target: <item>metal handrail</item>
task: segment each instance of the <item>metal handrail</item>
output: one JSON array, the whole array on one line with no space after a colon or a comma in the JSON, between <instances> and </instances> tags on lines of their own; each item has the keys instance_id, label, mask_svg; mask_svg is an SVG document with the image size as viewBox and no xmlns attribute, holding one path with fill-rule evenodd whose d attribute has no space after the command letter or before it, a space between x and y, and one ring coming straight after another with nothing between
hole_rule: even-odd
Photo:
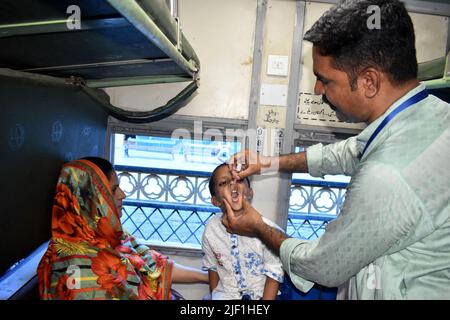
<instances>
[{"instance_id":1,"label":"metal handrail","mask_svg":"<svg viewBox=\"0 0 450 320\"><path fill-rule=\"evenodd\" d=\"M211 173L210 172L196 171L187 170L173 169L157 168L153 168L133 166L115 165L115 171L136 172L142 173L153 174L151 173L157 174L174 175L183 176L210 177Z\"/></svg>"},{"instance_id":2,"label":"metal handrail","mask_svg":"<svg viewBox=\"0 0 450 320\"><path fill-rule=\"evenodd\" d=\"M311 186L318 186L332 188L347 188L349 183L343 182L323 181L319 180L315 180L297 179L292 179L292 184L296 185Z\"/></svg>"},{"instance_id":3,"label":"metal handrail","mask_svg":"<svg viewBox=\"0 0 450 320\"><path fill-rule=\"evenodd\" d=\"M138 3L134 0L108 0L106 1L119 12L144 35L149 39L171 58L186 72L196 79L200 68L199 61L193 60L197 57L190 57L189 61L181 54L170 40L161 30Z\"/></svg>"},{"instance_id":4,"label":"metal handrail","mask_svg":"<svg viewBox=\"0 0 450 320\"><path fill-rule=\"evenodd\" d=\"M143 207L150 208L164 209L175 210L186 210L187 208L191 211L202 212L207 212L216 213L221 212L220 208L216 207L212 205L195 205L187 203L176 203L156 201L134 200L124 200L122 205L128 206L126 205L133 206Z\"/></svg>"}]
</instances>

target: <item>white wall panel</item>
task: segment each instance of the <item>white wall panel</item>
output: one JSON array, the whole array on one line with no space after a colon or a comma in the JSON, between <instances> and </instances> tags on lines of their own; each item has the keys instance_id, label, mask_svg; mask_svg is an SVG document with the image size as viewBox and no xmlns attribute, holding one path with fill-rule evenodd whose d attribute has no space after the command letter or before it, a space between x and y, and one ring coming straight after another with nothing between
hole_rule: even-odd
<instances>
[{"instance_id":1,"label":"white wall panel","mask_svg":"<svg viewBox=\"0 0 450 320\"><path fill-rule=\"evenodd\" d=\"M194 98L176 114L181 115L247 119L251 76L254 35L254 30L256 18L256 0L179 0L179 13L182 31L198 55L201 64L200 81L200 86ZM106 91L111 95L113 103L128 109L143 110L153 109L163 104L175 95L174 94L187 84L168 84L148 85L133 87L110 88Z\"/></svg>"}]
</instances>

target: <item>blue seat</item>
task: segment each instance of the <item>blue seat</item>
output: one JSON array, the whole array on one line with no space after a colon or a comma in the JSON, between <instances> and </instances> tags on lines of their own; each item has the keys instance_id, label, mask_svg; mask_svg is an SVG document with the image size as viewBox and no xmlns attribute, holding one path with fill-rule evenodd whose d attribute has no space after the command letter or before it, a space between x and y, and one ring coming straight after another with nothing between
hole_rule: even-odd
<instances>
[{"instance_id":1,"label":"blue seat","mask_svg":"<svg viewBox=\"0 0 450 320\"><path fill-rule=\"evenodd\" d=\"M287 274L285 274L284 282L280 287L281 294L277 297L277 300L336 300L337 288L330 288L315 284L311 290L306 293L301 292L300 290L296 288Z\"/></svg>"}]
</instances>

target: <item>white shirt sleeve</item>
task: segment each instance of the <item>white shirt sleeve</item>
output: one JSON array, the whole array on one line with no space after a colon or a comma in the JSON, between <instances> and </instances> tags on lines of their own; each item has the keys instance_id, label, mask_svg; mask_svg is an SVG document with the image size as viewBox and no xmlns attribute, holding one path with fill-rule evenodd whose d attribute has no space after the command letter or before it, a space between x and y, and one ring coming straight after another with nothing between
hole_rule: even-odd
<instances>
[{"instance_id":1,"label":"white shirt sleeve","mask_svg":"<svg viewBox=\"0 0 450 320\"><path fill-rule=\"evenodd\" d=\"M264 267L263 272L266 276L271 278L277 281L277 282L282 283L284 279L284 273L282 264L280 259L269 249L265 246L264 247L263 251Z\"/></svg>"},{"instance_id":2,"label":"white shirt sleeve","mask_svg":"<svg viewBox=\"0 0 450 320\"><path fill-rule=\"evenodd\" d=\"M210 270L217 271L217 262L210 244L209 237L211 236L210 229L210 223L207 223L205 227L204 232L202 238L202 249L203 253L202 262L202 270L206 271Z\"/></svg>"},{"instance_id":3,"label":"white shirt sleeve","mask_svg":"<svg viewBox=\"0 0 450 320\"><path fill-rule=\"evenodd\" d=\"M307 148L307 152L306 152L309 174L316 177L322 177L328 174L332 175L341 174L352 176L356 169L360 161L359 156L361 148L364 144L363 142L359 141L357 137L352 137L342 141L327 145L317 144Z\"/></svg>"},{"instance_id":4,"label":"white shirt sleeve","mask_svg":"<svg viewBox=\"0 0 450 320\"><path fill-rule=\"evenodd\" d=\"M401 250L411 243L423 238L432 232L433 226L425 212L423 206L399 173L394 171L388 166L376 163L368 165L354 177L347 193L345 202L338 217L327 224L325 233L319 238L313 241L307 241L291 238L284 240L280 248L280 256L285 268L294 284L301 290L309 290L313 281L329 287L338 286L356 274L364 267L383 255ZM422 226L421 232L415 231L418 225Z\"/></svg>"}]
</instances>

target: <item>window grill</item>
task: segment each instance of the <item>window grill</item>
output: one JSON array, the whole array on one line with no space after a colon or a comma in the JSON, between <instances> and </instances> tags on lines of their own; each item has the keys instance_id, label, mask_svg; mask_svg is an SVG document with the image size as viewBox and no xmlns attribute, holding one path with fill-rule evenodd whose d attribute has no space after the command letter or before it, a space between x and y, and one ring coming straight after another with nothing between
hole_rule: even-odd
<instances>
[{"instance_id":1,"label":"window grill","mask_svg":"<svg viewBox=\"0 0 450 320\"><path fill-rule=\"evenodd\" d=\"M291 189L287 228L286 232L290 236L308 240L312 240L318 238L325 230L327 224L338 215L345 198L347 183L341 182L317 181L298 179L293 179Z\"/></svg>"},{"instance_id":2,"label":"window grill","mask_svg":"<svg viewBox=\"0 0 450 320\"><path fill-rule=\"evenodd\" d=\"M127 195L127 199L124 203L122 221L125 228L134 235L146 240L200 248L204 226L209 218L221 210L211 205L208 187L209 172L143 168L139 167L116 166L121 187ZM291 191L287 230L289 236L312 240L320 236L323 232L328 222L336 217L344 200L346 183L293 179Z\"/></svg>"}]
</instances>

